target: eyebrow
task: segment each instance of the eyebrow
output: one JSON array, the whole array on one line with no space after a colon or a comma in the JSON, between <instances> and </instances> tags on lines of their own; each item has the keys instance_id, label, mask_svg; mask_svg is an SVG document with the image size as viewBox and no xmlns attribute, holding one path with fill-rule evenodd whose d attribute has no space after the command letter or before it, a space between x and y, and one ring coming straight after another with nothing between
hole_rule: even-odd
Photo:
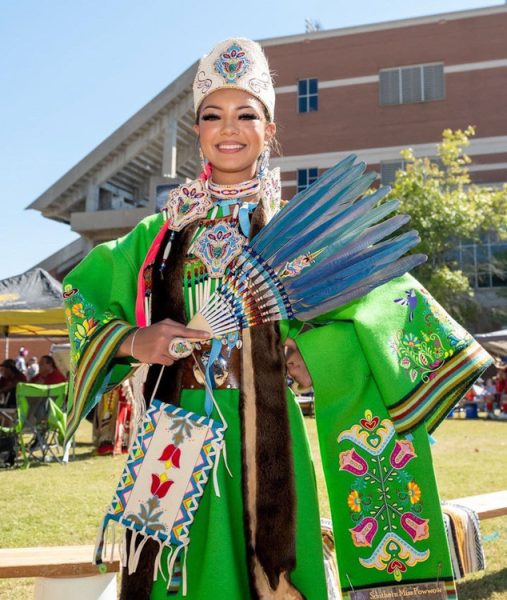
<instances>
[{"instance_id":1,"label":"eyebrow","mask_svg":"<svg viewBox=\"0 0 507 600\"><path fill-rule=\"evenodd\" d=\"M239 110L246 109L255 110L256 108L255 106L249 105L243 105L235 108L237 109L235 110ZM222 107L214 105L208 105L204 107L203 106L203 110L210 109L220 110L224 110Z\"/></svg>"}]
</instances>

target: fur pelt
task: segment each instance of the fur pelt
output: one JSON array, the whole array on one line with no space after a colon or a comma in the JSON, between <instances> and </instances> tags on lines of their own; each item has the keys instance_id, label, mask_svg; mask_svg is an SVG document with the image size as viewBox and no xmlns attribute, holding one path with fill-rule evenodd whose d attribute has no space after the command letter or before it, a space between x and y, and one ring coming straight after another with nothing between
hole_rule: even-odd
<instances>
[{"instance_id":1,"label":"fur pelt","mask_svg":"<svg viewBox=\"0 0 507 600\"><path fill-rule=\"evenodd\" d=\"M291 440L286 399L285 364L278 323L261 325L243 332L242 367L242 384L240 405L242 438L242 480L245 533L247 548L251 597L256 600L300 600L304 597L290 584L290 573L295 566L295 495ZM168 317L185 323L184 302L182 290L183 266L197 223L188 226L174 239L164 276L160 276L159 267L165 241L153 266L152 323ZM129 576L124 568L121 600L148 599L156 553L143 551L137 571ZM176 363L171 368L166 366L156 397L161 400L178 406L181 376L180 365ZM252 217L251 236L255 235L266 222L266 212L260 201ZM151 366L144 394L148 403L160 371L160 366Z\"/></svg>"},{"instance_id":2,"label":"fur pelt","mask_svg":"<svg viewBox=\"0 0 507 600\"><path fill-rule=\"evenodd\" d=\"M301 594L290 584L289 575L295 566L295 495L291 440L286 397L285 362L278 324L268 323L243 331L241 410L244 515L251 593L254 599L301 599ZM266 223L265 212L261 202L252 216L251 236L255 235Z\"/></svg>"},{"instance_id":3,"label":"fur pelt","mask_svg":"<svg viewBox=\"0 0 507 600\"><path fill-rule=\"evenodd\" d=\"M152 586L153 586L153 574L156 557L160 547L158 543L154 540L148 538L142 551L142 558L139 562L136 571L130 575L126 567L122 568L121 587L120 596L121 600L149 600ZM130 549L130 544L132 533L128 528L126 531L125 547ZM137 542L136 547L141 541L140 537Z\"/></svg>"}]
</instances>

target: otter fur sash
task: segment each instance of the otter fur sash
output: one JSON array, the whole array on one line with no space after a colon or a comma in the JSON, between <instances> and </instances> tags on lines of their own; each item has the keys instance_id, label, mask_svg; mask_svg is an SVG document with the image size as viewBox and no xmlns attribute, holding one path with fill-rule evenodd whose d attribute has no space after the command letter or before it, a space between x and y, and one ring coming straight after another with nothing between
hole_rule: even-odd
<instances>
[{"instance_id":1,"label":"otter fur sash","mask_svg":"<svg viewBox=\"0 0 507 600\"><path fill-rule=\"evenodd\" d=\"M251 596L253 600L300 600L304 598L290 582L290 573L294 569L296 560L295 525L296 504L291 440L286 397L285 364L278 323L268 323L243 332L241 400L240 404L242 440L242 481L245 535L247 550ZM159 276L160 253L153 267L153 290L152 323L167 317L185 323L184 304L182 288L183 266L197 223L192 223L176 236L172 246L164 279ZM147 543L137 570L130 576L125 568L122 575L121 600L149 600L156 550ZM161 400L178 406L181 375L180 365L176 363L164 371L157 396ZM255 235L266 223L268 212L261 201L252 215L251 236ZM161 367L156 365L150 368L144 396L149 399Z\"/></svg>"}]
</instances>

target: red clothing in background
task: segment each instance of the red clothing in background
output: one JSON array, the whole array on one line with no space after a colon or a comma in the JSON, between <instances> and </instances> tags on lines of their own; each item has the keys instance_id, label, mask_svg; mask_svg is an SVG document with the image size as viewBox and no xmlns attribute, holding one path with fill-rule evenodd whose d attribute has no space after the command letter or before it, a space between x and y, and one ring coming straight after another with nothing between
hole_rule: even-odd
<instances>
[{"instance_id":1,"label":"red clothing in background","mask_svg":"<svg viewBox=\"0 0 507 600\"><path fill-rule=\"evenodd\" d=\"M52 372L45 376L40 375L42 374L37 375L34 379L31 380L31 383L47 385L50 385L62 383L66 381L66 379L62 373L58 369L52 370Z\"/></svg>"}]
</instances>

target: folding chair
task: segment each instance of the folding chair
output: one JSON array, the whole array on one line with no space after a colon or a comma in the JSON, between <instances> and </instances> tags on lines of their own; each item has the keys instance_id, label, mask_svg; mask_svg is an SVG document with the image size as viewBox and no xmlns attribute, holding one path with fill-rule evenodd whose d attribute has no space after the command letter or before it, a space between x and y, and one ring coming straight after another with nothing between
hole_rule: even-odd
<instances>
[{"instance_id":1,"label":"folding chair","mask_svg":"<svg viewBox=\"0 0 507 600\"><path fill-rule=\"evenodd\" d=\"M67 383L51 385L44 385L24 383L19 383L16 387L16 396L18 415L18 421L16 427L19 443L23 456L24 465L28 467L30 459L44 461L49 454L61 463L62 458L58 455L65 432L66 423L65 406ZM28 442L24 441L28 436Z\"/></svg>"},{"instance_id":2,"label":"folding chair","mask_svg":"<svg viewBox=\"0 0 507 600\"><path fill-rule=\"evenodd\" d=\"M0 467L3 466L10 467L14 466L18 452L18 444L17 435L15 431L15 427L17 420L17 409L4 408L6 409L0 409Z\"/></svg>"}]
</instances>

